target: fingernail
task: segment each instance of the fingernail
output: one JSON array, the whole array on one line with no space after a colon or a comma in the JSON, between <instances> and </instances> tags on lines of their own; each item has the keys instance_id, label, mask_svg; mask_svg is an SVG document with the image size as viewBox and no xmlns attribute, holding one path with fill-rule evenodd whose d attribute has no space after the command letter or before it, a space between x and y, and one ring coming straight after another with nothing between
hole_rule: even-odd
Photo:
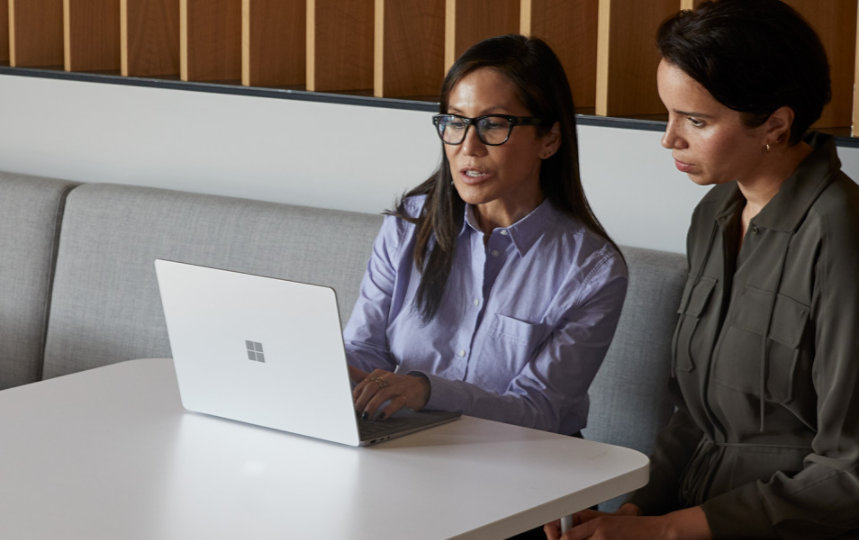
<instances>
[{"instance_id":1,"label":"fingernail","mask_svg":"<svg viewBox=\"0 0 859 540\"><path fill-rule=\"evenodd\" d=\"M369 416L368 412L364 411L363 413L362 411L361 417L363 420L367 420L369 417Z\"/></svg>"}]
</instances>

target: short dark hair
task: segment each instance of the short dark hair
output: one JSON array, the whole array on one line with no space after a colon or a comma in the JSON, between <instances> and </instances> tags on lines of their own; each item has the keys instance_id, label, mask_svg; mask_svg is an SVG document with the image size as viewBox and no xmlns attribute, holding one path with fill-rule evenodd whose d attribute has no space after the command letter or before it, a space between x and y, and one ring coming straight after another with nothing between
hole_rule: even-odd
<instances>
[{"instance_id":1,"label":"short dark hair","mask_svg":"<svg viewBox=\"0 0 859 540\"><path fill-rule=\"evenodd\" d=\"M538 38L512 34L485 39L470 47L457 59L446 75L441 88L439 113L448 113L448 99L456 84L470 73L482 68L490 68L496 70L513 82L519 99L532 115L545 121L546 125L537 128L547 132L556 121L560 124L561 135L560 146L552 156L542 161L540 171L540 185L543 196L561 211L578 219L587 227L614 245L592 211L586 199L580 178L575 111L572 95L566 74L558 58L549 46ZM415 301L425 320L431 319L439 306L453 262L456 239L462 227L465 204L454 187L446 154L442 152L441 162L437 170L424 182L406 193L391 214L416 223L417 230L414 254L415 263L422 273ZM426 194L426 200L420 216L409 216L404 199Z\"/></svg>"},{"instance_id":2,"label":"short dark hair","mask_svg":"<svg viewBox=\"0 0 859 540\"><path fill-rule=\"evenodd\" d=\"M789 6L778 0L717 0L704 2L693 10L683 10L662 23L657 33L657 44L663 58L683 71L703 86L719 103L743 113L743 121L750 126L762 125L774 111L783 106L791 107L795 115L789 140L791 145L799 142L806 131L820 116L823 108L831 99L830 71L825 51L818 36L805 19Z\"/></svg>"}]
</instances>

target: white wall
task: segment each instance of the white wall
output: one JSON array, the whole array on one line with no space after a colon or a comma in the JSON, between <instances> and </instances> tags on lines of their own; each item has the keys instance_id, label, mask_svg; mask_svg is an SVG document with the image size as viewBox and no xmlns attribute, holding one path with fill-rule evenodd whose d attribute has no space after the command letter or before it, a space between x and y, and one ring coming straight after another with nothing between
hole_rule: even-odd
<instances>
[{"instance_id":1,"label":"white wall","mask_svg":"<svg viewBox=\"0 0 859 540\"><path fill-rule=\"evenodd\" d=\"M0 170L85 181L135 184L376 213L390 206L397 196L429 175L437 164L441 148L429 122L430 113L380 108L7 75L0 75ZM674 169L669 153L659 146L660 132L598 126L579 126L582 173L586 191L595 212L618 243L678 252L684 252L685 232L692 207L705 191ZM839 149L846 173L859 180L859 148Z\"/></svg>"}]
</instances>

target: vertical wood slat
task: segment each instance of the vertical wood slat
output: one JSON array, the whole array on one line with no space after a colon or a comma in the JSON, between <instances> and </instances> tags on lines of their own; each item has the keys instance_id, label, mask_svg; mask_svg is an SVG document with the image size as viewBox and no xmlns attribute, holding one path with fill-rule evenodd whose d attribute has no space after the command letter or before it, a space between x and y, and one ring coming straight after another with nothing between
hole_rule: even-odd
<instances>
[{"instance_id":1,"label":"vertical wood slat","mask_svg":"<svg viewBox=\"0 0 859 540\"><path fill-rule=\"evenodd\" d=\"M802 15L817 32L825 48L830 66L832 91L832 100L824 109L820 119L813 126L818 128L831 127L847 127L852 125L854 104L853 93L857 30L856 26L857 14L856 0L829 0L822 2L815 0L786 0L784 1Z\"/></svg>"},{"instance_id":2,"label":"vertical wood slat","mask_svg":"<svg viewBox=\"0 0 859 540\"><path fill-rule=\"evenodd\" d=\"M855 21L856 37L854 49L854 70L853 93L853 104L851 130L850 135L853 137L859 136L859 132L857 132L857 125L859 125L859 11Z\"/></svg>"},{"instance_id":3,"label":"vertical wood slat","mask_svg":"<svg viewBox=\"0 0 859 540\"><path fill-rule=\"evenodd\" d=\"M180 0L180 76L183 81L215 81L224 82L241 80L241 0Z\"/></svg>"},{"instance_id":4,"label":"vertical wood slat","mask_svg":"<svg viewBox=\"0 0 859 540\"><path fill-rule=\"evenodd\" d=\"M8 0L0 0L0 64L8 64L10 56L9 51L9 46L10 40L9 31L10 27L9 22L9 9Z\"/></svg>"},{"instance_id":5,"label":"vertical wood slat","mask_svg":"<svg viewBox=\"0 0 859 540\"><path fill-rule=\"evenodd\" d=\"M304 87L306 74L306 0L242 0L242 84L246 86L263 86Z\"/></svg>"},{"instance_id":6,"label":"vertical wood slat","mask_svg":"<svg viewBox=\"0 0 859 540\"><path fill-rule=\"evenodd\" d=\"M8 0L9 14L10 49L10 65L14 67L47 67L62 66L64 62L63 11L63 0Z\"/></svg>"},{"instance_id":7,"label":"vertical wood slat","mask_svg":"<svg viewBox=\"0 0 859 540\"><path fill-rule=\"evenodd\" d=\"M120 22L119 3L115 0L63 0L64 24L64 66L66 71L118 71L120 67Z\"/></svg>"},{"instance_id":8,"label":"vertical wood slat","mask_svg":"<svg viewBox=\"0 0 859 540\"><path fill-rule=\"evenodd\" d=\"M143 77L156 76L179 76L179 0L120 0L120 54L122 75Z\"/></svg>"},{"instance_id":9,"label":"vertical wood slat","mask_svg":"<svg viewBox=\"0 0 859 540\"><path fill-rule=\"evenodd\" d=\"M446 72L458 57L470 46L488 37L511 33L518 33L520 29L520 7L519 0L446 0L445 58L444 67Z\"/></svg>"},{"instance_id":10,"label":"vertical wood slat","mask_svg":"<svg viewBox=\"0 0 859 540\"><path fill-rule=\"evenodd\" d=\"M334 91L373 92L374 41L373 33L374 15L374 0L307 0L307 68L306 83L308 91Z\"/></svg>"},{"instance_id":11,"label":"vertical wood slat","mask_svg":"<svg viewBox=\"0 0 859 540\"><path fill-rule=\"evenodd\" d=\"M541 38L549 44L558 56L566 72L571 88L575 104L578 110L586 109L591 110L595 107L597 42L598 0L522 0L521 21L521 33Z\"/></svg>"},{"instance_id":12,"label":"vertical wood slat","mask_svg":"<svg viewBox=\"0 0 859 540\"><path fill-rule=\"evenodd\" d=\"M375 0L374 95L378 97L388 97L436 99L444 76L445 11L445 0Z\"/></svg>"},{"instance_id":13,"label":"vertical wood slat","mask_svg":"<svg viewBox=\"0 0 859 540\"><path fill-rule=\"evenodd\" d=\"M644 3L637 0L599 0L596 114L606 116L642 116L665 113L664 107L658 97L655 74L660 59L654 40L656 30L661 22L670 15L676 13L680 6L680 0L650 0Z\"/></svg>"}]
</instances>

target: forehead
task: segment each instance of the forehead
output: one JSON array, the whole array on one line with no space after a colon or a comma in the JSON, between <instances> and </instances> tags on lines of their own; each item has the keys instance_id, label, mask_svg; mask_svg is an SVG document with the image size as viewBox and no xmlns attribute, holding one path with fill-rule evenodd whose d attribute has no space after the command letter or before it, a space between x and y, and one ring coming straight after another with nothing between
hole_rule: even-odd
<instances>
[{"instance_id":1,"label":"forehead","mask_svg":"<svg viewBox=\"0 0 859 540\"><path fill-rule=\"evenodd\" d=\"M702 85L677 66L663 59L658 66L657 75L657 83L659 95L669 112L684 112L713 113L729 109L716 100Z\"/></svg>"},{"instance_id":2,"label":"forehead","mask_svg":"<svg viewBox=\"0 0 859 540\"><path fill-rule=\"evenodd\" d=\"M453 87L448 97L448 107L463 110L467 108L482 111L524 109L524 106L519 98L517 87L511 79L501 72L493 68L483 67L475 70L462 77Z\"/></svg>"}]
</instances>

